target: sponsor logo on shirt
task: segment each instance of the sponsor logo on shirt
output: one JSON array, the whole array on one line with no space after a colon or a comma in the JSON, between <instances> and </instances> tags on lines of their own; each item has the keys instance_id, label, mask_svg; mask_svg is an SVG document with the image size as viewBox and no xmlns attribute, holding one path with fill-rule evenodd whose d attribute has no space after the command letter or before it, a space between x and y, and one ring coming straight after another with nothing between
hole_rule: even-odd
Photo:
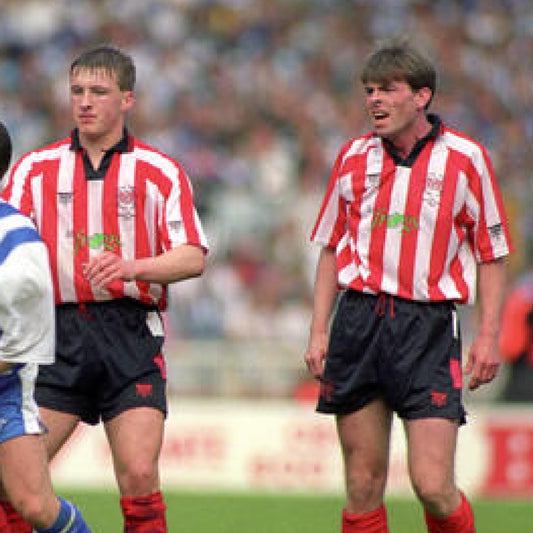
<instances>
[{"instance_id":1,"label":"sponsor logo on shirt","mask_svg":"<svg viewBox=\"0 0 533 533\"><path fill-rule=\"evenodd\" d=\"M120 240L118 236L111 234L98 233L91 235L87 235L82 229L75 235L74 239L75 253L77 253L82 249L86 247L92 249L116 252L120 246Z\"/></svg>"},{"instance_id":2,"label":"sponsor logo on shirt","mask_svg":"<svg viewBox=\"0 0 533 533\"><path fill-rule=\"evenodd\" d=\"M419 224L417 218L415 217L404 215L400 213L388 213L383 210L378 210L373 219L371 227L373 229L377 227L380 227L385 224L389 228L399 228L403 232L407 233L413 230L419 228Z\"/></svg>"}]
</instances>

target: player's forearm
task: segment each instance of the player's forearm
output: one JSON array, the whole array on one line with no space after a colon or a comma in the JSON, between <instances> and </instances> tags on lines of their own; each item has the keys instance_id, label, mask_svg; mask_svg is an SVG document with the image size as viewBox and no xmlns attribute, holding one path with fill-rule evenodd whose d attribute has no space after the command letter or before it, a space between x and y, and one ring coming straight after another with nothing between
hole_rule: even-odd
<instances>
[{"instance_id":1,"label":"player's forearm","mask_svg":"<svg viewBox=\"0 0 533 533\"><path fill-rule=\"evenodd\" d=\"M479 283L480 323L479 321L479 335L497 337L500 321L500 316L504 295L506 279L506 268L504 259L499 259L491 262L480 264L478 273Z\"/></svg>"},{"instance_id":2,"label":"player's forearm","mask_svg":"<svg viewBox=\"0 0 533 533\"><path fill-rule=\"evenodd\" d=\"M313 315L310 332L311 336L327 334L331 315L336 299L338 291L335 250L327 248L323 248L318 262L314 290L314 298Z\"/></svg>"},{"instance_id":3,"label":"player's forearm","mask_svg":"<svg viewBox=\"0 0 533 533\"><path fill-rule=\"evenodd\" d=\"M190 278L196 277L202 274L205 266L205 255L203 251L200 247L189 245L182 245L153 258L149 258L139 259L134 262L134 280L147 281L156 283L167 284Z\"/></svg>"}]
</instances>

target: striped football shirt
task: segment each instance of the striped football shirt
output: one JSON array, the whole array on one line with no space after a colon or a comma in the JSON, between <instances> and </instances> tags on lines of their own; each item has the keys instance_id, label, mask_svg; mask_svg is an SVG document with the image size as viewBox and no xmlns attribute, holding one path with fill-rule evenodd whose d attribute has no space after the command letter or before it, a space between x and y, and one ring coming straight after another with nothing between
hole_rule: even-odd
<instances>
[{"instance_id":1,"label":"striped football shirt","mask_svg":"<svg viewBox=\"0 0 533 533\"><path fill-rule=\"evenodd\" d=\"M311 238L313 242L335 249L337 259L338 281L340 287L376 294L381 292L417 301L435 301L450 300L462 303L473 303L475 299L477 262L488 262L507 255L512 247L501 197L488 154L480 144L445 126L435 117L436 124L414 160L409 162L395 160L382 138L372 133L352 140L345 144L338 155Z\"/></svg>"},{"instance_id":2,"label":"striped football shirt","mask_svg":"<svg viewBox=\"0 0 533 533\"><path fill-rule=\"evenodd\" d=\"M153 257L183 244L196 245L207 251L207 242L194 204L190 182L185 172L177 162L126 133L124 139L108 158L105 180L88 176L82 149L74 131L73 136L23 156L13 168L7 185L2 194L6 200L32 218L49 249L56 303L104 301L116 298L130 297L165 310L167 302L167 286L158 283L116 280L103 289L91 286L83 274L83 266L91 258L104 251L111 251L126 260Z\"/></svg>"},{"instance_id":3,"label":"striped football shirt","mask_svg":"<svg viewBox=\"0 0 533 533\"><path fill-rule=\"evenodd\" d=\"M0 360L11 363L31 363L48 364L53 362L54 356L55 328L55 314L52 284L47 250L32 222L7 203L0 199Z\"/></svg>"}]
</instances>

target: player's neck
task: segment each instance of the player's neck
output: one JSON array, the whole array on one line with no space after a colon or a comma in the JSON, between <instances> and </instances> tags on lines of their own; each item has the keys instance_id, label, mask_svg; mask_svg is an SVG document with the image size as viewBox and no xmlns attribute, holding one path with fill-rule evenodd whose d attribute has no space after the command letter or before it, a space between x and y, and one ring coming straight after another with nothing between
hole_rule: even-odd
<instances>
[{"instance_id":1,"label":"player's neck","mask_svg":"<svg viewBox=\"0 0 533 533\"><path fill-rule=\"evenodd\" d=\"M83 148L92 164L93 168L99 168L100 163L105 154L105 152L117 144L122 139L123 131L121 128L120 131L114 132L111 134L103 136L90 136L80 133L79 136L80 144Z\"/></svg>"},{"instance_id":2,"label":"player's neck","mask_svg":"<svg viewBox=\"0 0 533 533\"><path fill-rule=\"evenodd\" d=\"M431 130L431 124L424 115L424 118L413 123L410 127L394 136L389 137L388 140L391 142L399 156L403 158L407 158L419 140L424 138Z\"/></svg>"}]
</instances>

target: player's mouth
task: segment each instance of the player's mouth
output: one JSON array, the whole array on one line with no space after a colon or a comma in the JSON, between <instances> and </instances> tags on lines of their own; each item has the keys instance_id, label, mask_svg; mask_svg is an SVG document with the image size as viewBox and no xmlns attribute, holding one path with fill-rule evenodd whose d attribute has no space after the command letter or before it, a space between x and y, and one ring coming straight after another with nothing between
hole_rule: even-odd
<instances>
[{"instance_id":1,"label":"player's mouth","mask_svg":"<svg viewBox=\"0 0 533 533\"><path fill-rule=\"evenodd\" d=\"M86 124L87 123L93 122L95 119L95 115L83 114L78 116L78 120L82 123Z\"/></svg>"},{"instance_id":2,"label":"player's mouth","mask_svg":"<svg viewBox=\"0 0 533 533\"><path fill-rule=\"evenodd\" d=\"M374 122L377 123L381 122L385 120L389 117L389 114L383 111L373 111L372 113L372 117Z\"/></svg>"}]
</instances>

